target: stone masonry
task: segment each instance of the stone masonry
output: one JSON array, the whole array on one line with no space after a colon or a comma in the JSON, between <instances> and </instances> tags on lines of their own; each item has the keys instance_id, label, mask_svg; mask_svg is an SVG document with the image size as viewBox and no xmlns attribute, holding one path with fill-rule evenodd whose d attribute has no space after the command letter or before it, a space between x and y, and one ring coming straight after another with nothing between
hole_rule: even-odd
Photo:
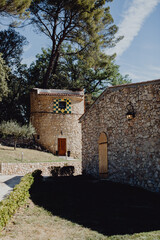
<instances>
[{"instance_id":1,"label":"stone masonry","mask_svg":"<svg viewBox=\"0 0 160 240\"><path fill-rule=\"evenodd\" d=\"M89 109L80 119L82 126L82 168L83 172L99 177L99 146L98 141L101 133L105 133L107 137L107 151L108 171L106 179L118 182L125 183L136 186L142 187L151 191L160 192L160 80L155 80L146 82L110 87L105 90ZM126 116L127 112L127 108L130 103L133 107L136 116L132 120L128 120Z\"/></svg>"},{"instance_id":2,"label":"stone masonry","mask_svg":"<svg viewBox=\"0 0 160 240\"><path fill-rule=\"evenodd\" d=\"M50 167L62 167L67 165L68 166L74 166L75 171L74 174L75 175L80 175L81 173L81 161L77 162L76 161L68 162L64 161L66 162L49 162L31 163L0 163L0 173L4 175L21 175L21 176L34 171L35 170L39 169L42 171L42 175L47 176L51 175L50 171Z\"/></svg>"},{"instance_id":3,"label":"stone masonry","mask_svg":"<svg viewBox=\"0 0 160 240\"><path fill-rule=\"evenodd\" d=\"M60 152L58 139L63 140L63 138L66 142L66 146L62 146L64 151L63 156L68 154L72 157L81 159L82 145L81 138L81 125L79 121L80 116L84 113L84 92L82 91L61 90L53 89L32 89L30 96L31 109L30 118L32 123L36 130L36 141L41 145L53 153L59 155Z\"/></svg>"}]
</instances>

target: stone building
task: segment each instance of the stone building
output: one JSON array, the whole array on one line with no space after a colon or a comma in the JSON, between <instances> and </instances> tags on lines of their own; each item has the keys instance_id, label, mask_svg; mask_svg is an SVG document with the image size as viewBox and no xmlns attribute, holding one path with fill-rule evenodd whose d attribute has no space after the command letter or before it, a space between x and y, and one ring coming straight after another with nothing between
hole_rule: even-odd
<instances>
[{"instance_id":1,"label":"stone building","mask_svg":"<svg viewBox=\"0 0 160 240\"><path fill-rule=\"evenodd\" d=\"M82 91L61 90L55 89L36 89L36 88L31 91L30 96L30 106L31 104L30 116L31 122L35 128L37 133L36 137L36 141L45 148L57 155L63 156L67 155L76 158L81 158L82 147L81 138L81 125L78 120L84 112L84 92Z\"/></svg>"},{"instance_id":2,"label":"stone building","mask_svg":"<svg viewBox=\"0 0 160 240\"><path fill-rule=\"evenodd\" d=\"M79 119L82 124L82 168L85 173L98 177L114 181L142 187L153 191L160 192L160 80L151 81L110 87L105 90L84 115Z\"/></svg>"}]
</instances>

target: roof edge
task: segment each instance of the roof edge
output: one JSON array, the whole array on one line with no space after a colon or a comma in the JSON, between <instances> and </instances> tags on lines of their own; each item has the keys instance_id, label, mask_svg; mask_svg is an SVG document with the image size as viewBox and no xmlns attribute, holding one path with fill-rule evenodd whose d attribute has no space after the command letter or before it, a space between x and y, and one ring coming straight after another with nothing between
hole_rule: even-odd
<instances>
[{"instance_id":1,"label":"roof edge","mask_svg":"<svg viewBox=\"0 0 160 240\"><path fill-rule=\"evenodd\" d=\"M81 96L84 96L84 90L77 90L61 89L46 89L38 88L34 88L30 91L32 92L36 92L39 95L62 95L79 96L77 97Z\"/></svg>"},{"instance_id":2,"label":"roof edge","mask_svg":"<svg viewBox=\"0 0 160 240\"><path fill-rule=\"evenodd\" d=\"M153 84L159 82L160 82L160 79L155 79L157 80L152 80L139 82L126 84L119 85L107 87L109 88L106 89L110 88L108 89L113 88L121 88L129 86L130 87L131 86L140 85Z\"/></svg>"},{"instance_id":3,"label":"roof edge","mask_svg":"<svg viewBox=\"0 0 160 240\"><path fill-rule=\"evenodd\" d=\"M111 89L120 89L126 87L130 87L134 86L132 87L139 85L145 85L157 83L159 82L160 84L160 79L155 79L157 80L152 80L139 82L135 83L125 84L113 86L107 87L99 96L89 108L79 119L80 123L83 118L96 103L100 98L100 97L104 95L106 91L110 90L109 89L113 90Z\"/></svg>"}]
</instances>

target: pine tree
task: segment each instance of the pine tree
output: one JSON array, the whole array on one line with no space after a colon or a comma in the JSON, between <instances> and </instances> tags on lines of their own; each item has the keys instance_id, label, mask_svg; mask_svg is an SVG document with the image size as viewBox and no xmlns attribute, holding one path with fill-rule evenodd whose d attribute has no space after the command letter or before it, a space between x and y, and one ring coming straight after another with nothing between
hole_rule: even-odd
<instances>
[{"instance_id":1,"label":"pine tree","mask_svg":"<svg viewBox=\"0 0 160 240\"><path fill-rule=\"evenodd\" d=\"M85 51L88 56L91 51L95 53L104 47L110 47L116 44L119 39L115 39L115 34L118 29L116 25L114 25L112 16L111 16L109 7L105 7L105 3L113 0L53 0L41 0L37 1L33 1L29 9L31 13L30 18L30 23L35 25L40 31L48 36L52 42L51 53L48 66L43 80L43 87L47 88L49 79L55 74L58 63L60 56L61 47L64 42L70 42L74 48L79 55L83 57ZM90 63L94 64L94 59L92 55Z\"/></svg>"},{"instance_id":2,"label":"pine tree","mask_svg":"<svg viewBox=\"0 0 160 240\"><path fill-rule=\"evenodd\" d=\"M25 10L30 6L31 0L0 0L0 13L1 15L8 14L18 15L24 13Z\"/></svg>"},{"instance_id":3,"label":"pine tree","mask_svg":"<svg viewBox=\"0 0 160 240\"><path fill-rule=\"evenodd\" d=\"M25 45L28 43L25 37L21 35L12 28L10 27L6 30L0 31L0 53L4 54L3 55L3 58L8 66L12 66L18 63L20 63L24 45Z\"/></svg>"}]
</instances>

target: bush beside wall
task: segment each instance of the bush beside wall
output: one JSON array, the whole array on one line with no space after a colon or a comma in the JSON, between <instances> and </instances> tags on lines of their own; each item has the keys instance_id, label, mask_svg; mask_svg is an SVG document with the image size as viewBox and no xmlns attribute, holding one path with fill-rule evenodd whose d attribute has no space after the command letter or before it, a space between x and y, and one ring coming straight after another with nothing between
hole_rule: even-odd
<instances>
[{"instance_id":1,"label":"bush beside wall","mask_svg":"<svg viewBox=\"0 0 160 240\"><path fill-rule=\"evenodd\" d=\"M29 194L29 190L34 181L34 176L30 173L28 174L27 174L22 178L20 183L17 185L15 187L8 197L1 202L0 203L0 230L2 230L6 225L9 220L14 214L18 208L26 203L30 195Z\"/></svg>"}]
</instances>

